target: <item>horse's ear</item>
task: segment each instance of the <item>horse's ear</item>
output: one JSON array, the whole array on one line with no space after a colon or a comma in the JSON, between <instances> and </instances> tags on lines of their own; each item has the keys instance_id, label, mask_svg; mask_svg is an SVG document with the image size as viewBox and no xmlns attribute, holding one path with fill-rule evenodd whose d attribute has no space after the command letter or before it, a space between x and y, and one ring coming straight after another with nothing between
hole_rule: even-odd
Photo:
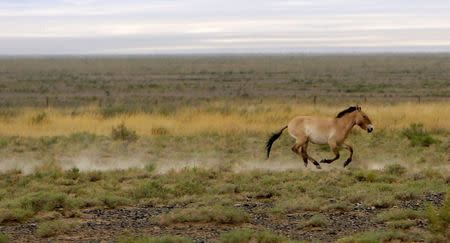
<instances>
[{"instance_id":1,"label":"horse's ear","mask_svg":"<svg viewBox=\"0 0 450 243\"><path fill-rule=\"evenodd\" d=\"M361 111L361 108L357 103L356 108L358 111Z\"/></svg>"}]
</instances>

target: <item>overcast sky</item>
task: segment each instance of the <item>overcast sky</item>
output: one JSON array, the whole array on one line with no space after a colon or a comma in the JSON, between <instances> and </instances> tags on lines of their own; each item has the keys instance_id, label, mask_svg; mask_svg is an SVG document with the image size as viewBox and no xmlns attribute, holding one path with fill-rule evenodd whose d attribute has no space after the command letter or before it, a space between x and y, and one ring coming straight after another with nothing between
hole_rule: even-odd
<instances>
[{"instance_id":1,"label":"overcast sky","mask_svg":"<svg viewBox=\"0 0 450 243\"><path fill-rule=\"evenodd\" d=\"M112 0L0 0L0 55L31 54L149 54L206 53L243 53L350 52L425 52L450 51L450 0L298 0L221 0L128 0L124 1Z\"/></svg>"}]
</instances>

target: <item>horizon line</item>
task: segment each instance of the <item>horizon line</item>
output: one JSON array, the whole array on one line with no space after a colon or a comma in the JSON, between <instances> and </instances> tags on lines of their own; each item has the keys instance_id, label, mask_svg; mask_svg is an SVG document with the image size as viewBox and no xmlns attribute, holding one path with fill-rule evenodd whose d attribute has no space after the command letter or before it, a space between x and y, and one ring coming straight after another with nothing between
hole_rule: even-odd
<instances>
[{"instance_id":1,"label":"horizon line","mask_svg":"<svg viewBox=\"0 0 450 243\"><path fill-rule=\"evenodd\" d=\"M63 54L0 54L0 58L28 57L32 58L47 57L154 57L177 56L299 56L303 55L308 56L348 56L373 55L450 55L450 50L442 51L431 51L426 51L355 51L329 52L325 51L297 52L218 52L204 53L200 52L184 53L131 53L127 54L107 53L95 54L85 53L77 54L71 53Z\"/></svg>"}]
</instances>

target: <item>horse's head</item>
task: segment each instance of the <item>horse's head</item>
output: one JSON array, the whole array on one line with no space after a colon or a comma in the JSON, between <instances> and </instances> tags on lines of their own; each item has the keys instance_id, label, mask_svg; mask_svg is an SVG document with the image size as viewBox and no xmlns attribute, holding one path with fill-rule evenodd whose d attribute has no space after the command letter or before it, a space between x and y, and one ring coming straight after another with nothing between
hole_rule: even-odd
<instances>
[{"instance_id":1,"label":"horse's head","mask_svg":"<svg viewBox=\"0 0 450 243\"><path fill-rule=\"evenodd\" d=\"M367 115L367 114L363 112L359 106L356 106L356 110L355 115L356 113L355 120L355 124L362 128L362 129L367 130L368 134L372 132L374 128L370 119Z\"/></svg>"}]
</instances>

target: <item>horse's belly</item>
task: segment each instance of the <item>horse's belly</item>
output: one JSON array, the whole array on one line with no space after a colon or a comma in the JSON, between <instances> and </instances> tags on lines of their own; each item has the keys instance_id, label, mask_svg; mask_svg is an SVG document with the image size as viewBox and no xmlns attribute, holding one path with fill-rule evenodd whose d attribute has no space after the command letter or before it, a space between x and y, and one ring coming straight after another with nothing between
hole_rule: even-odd
<instances>
[{"instance_id":1,"label":"horse's belly","mask_svg":"<svg viewBox=\"0 0 450 243\"><path fill-rule=\"evenodd\" d=\"M306 129L306 133L309 139L309 141L315 144L327 144L328 142L328 133L324 133L319 131L316 130L318 129L308 128Z\"/></svg>"},{"instance_id":2,"label":"horse's belly","mask_svg":"<svg viewBox=\"0 0 450 243\"><path fill-rule=\"evenodd\" d=\"M328 137L326 136L315 135L311 135L310 137L309 135L309 141L315 144L327 144L328 142Z\"/></svg>"}]
</instances>

